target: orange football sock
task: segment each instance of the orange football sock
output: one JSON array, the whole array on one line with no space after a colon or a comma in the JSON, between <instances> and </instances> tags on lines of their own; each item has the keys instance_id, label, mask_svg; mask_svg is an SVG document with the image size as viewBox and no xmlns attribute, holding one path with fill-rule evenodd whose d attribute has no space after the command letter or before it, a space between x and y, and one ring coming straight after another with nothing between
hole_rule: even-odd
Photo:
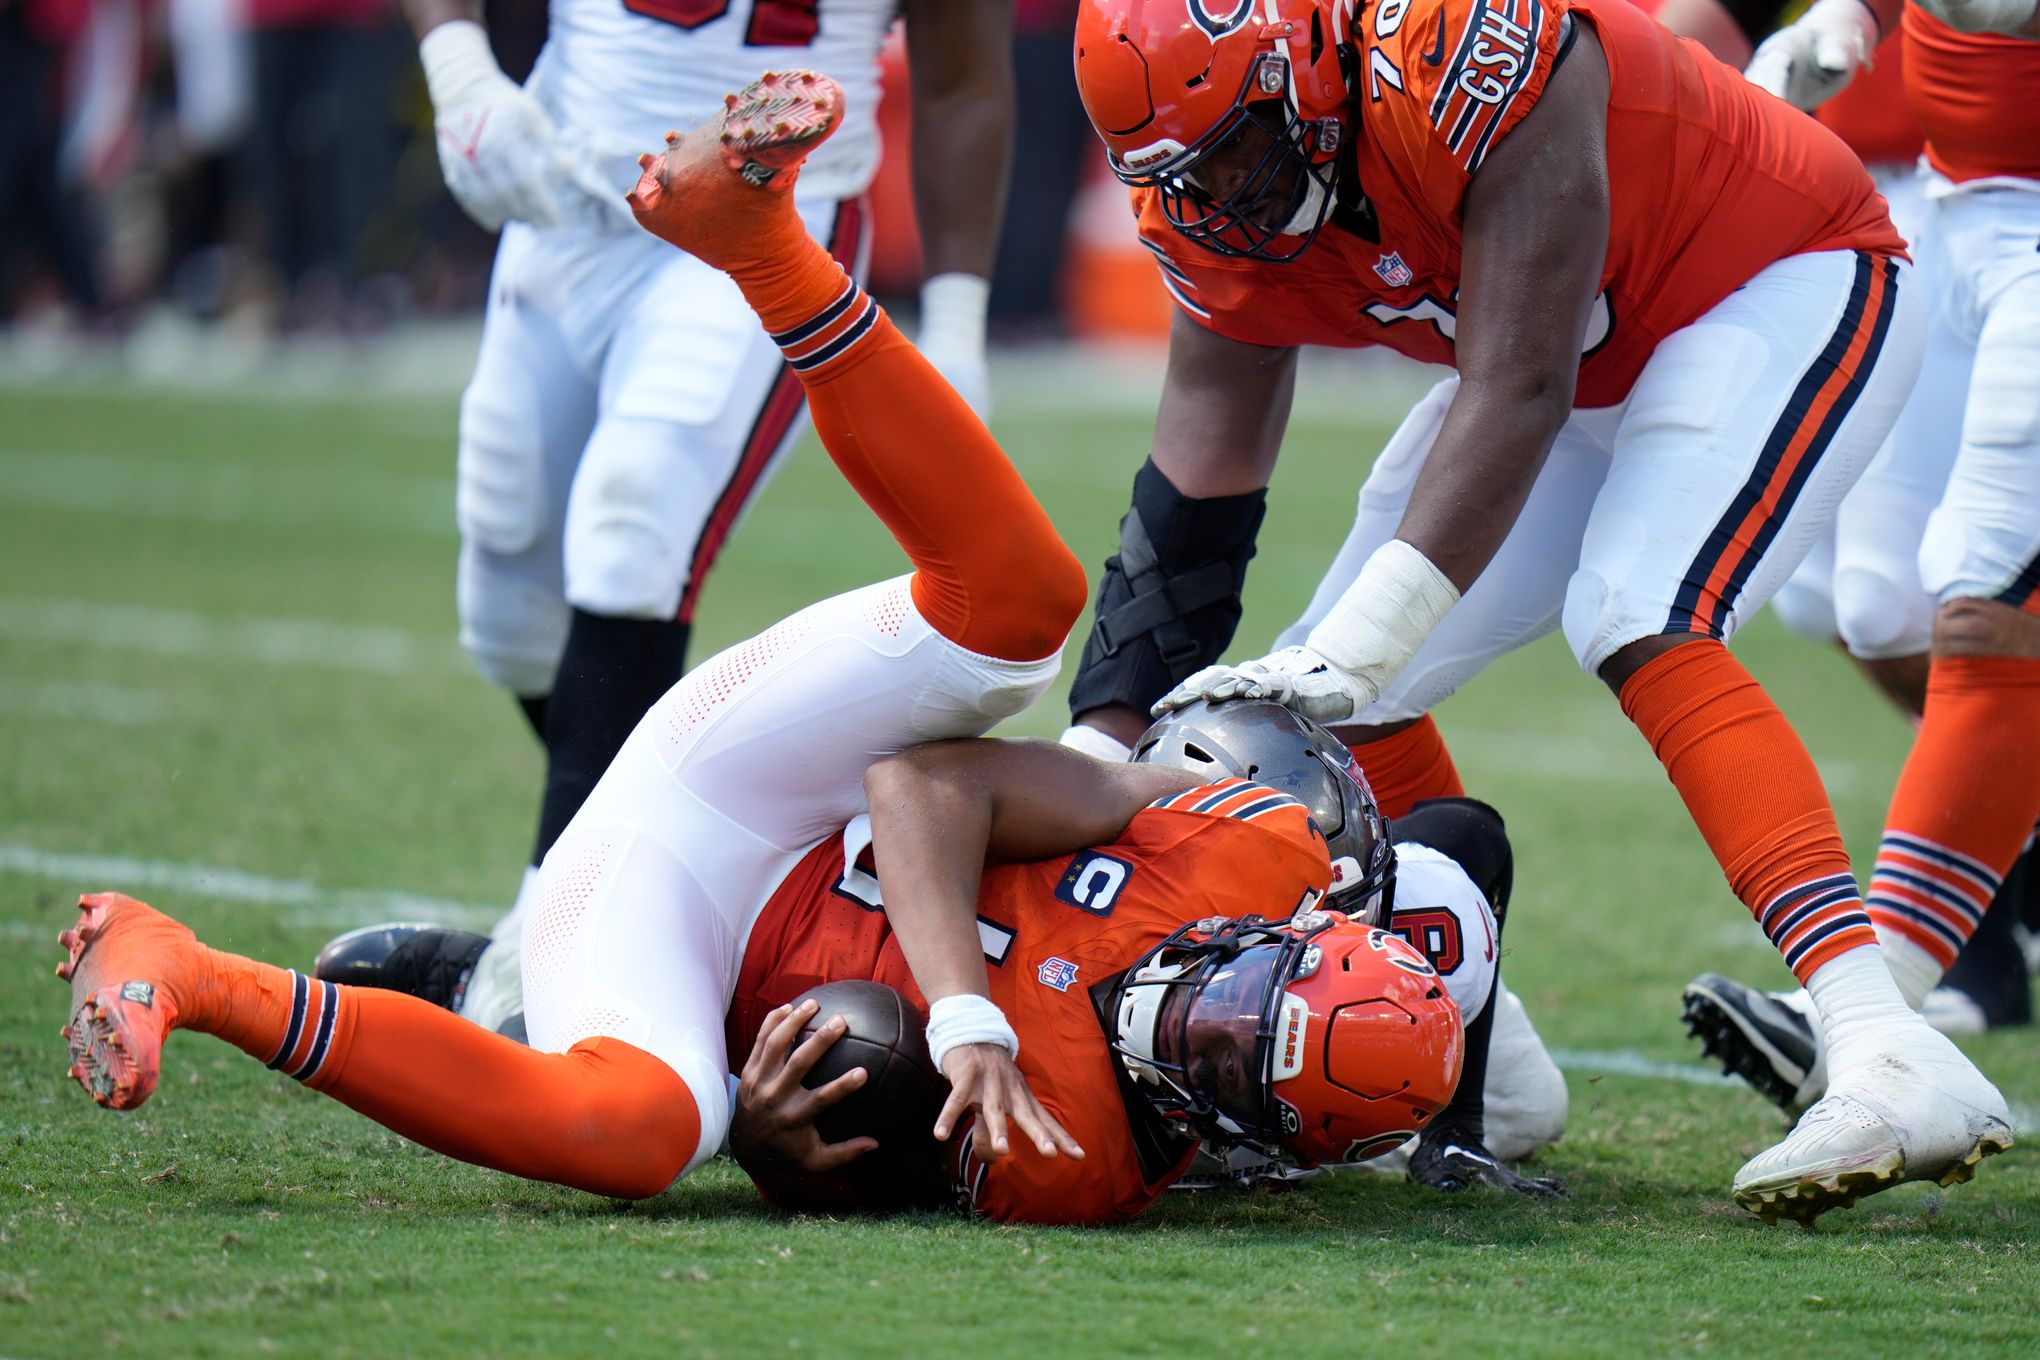
<instances>
[{"instance_id":1,"label":"orange football sock","mask_svg":"<svg viewBox=\"0 0 2040 1360\"><path fill-rule=\"evenodd\" d=\"M202 999L188 997L177 1026L213 1034L421 1145L469 1163L617 1198L640 1198L661 1193L685 1167L700 1141L700 1118L694 1096L670 1066L613 1037L587 1041L562 1054L539 1053L410 995L325 982L220 951L212 951L213 978Z\"/></svg>"},{"instance_id":2,"label":"orange football sock","mask_svg":"<svg viewBox=\"0 0 2040 1360\"><path fill-rule=\"evenodd\" d=\"M1801 741L1761 687L1719 641L1706 639L1675 647L1638 670L1620 691L1622 709L1652 746L1739 899L1746 904L1802 983L1821 965L1851 949L1876 943L1822 782Z\"/></svg>"},{"instance_id":3,"label":"orange football sock","mask_svg":"<svg viewBox=\"0 0 2040 1360\"><path fill-rule=\"evenodd\" d=\"M1418 802L1431 798L1464 796L1465 790L1435 721L1428 713L1411 726L1388 737L1349 745L1384 816L1393 819L1408 813Z\"/></svg>"},{"instance_id":4,"label":"orange football sock","mask_svg":"<svg viewBox=\"0 0 2040 1360\"><path fill-rule=\"evenodd\" d=\"M1895 789L1868 894L1869 915L1887 945L1895 973L1909 1000L1916 1006L1969 939L2040 816L2040 659L1959 656L1935 658L1929 673L1924 717ZM1900 940L1913 949L1893 948Z\"/></svg>"},{"instance_id":5,"label":"orange football sock","mask_svg":"<svg viewBox=\"0 0 2040 1360\"><path fill-rule=\"evenodd\" d=\"M803 156L836 128L841 116L841 93L828 78L790 71L765 77L726 101L726 113L640 162L643 173L628 202L645 228L731 275L805 387L817 433L848 481L891 531L917 568L911 591L917 608L938 632L972 651L1007 660L1035 661L1060 649L1088 597L1082 569L982 422L800 223L789 192Z\"/></svg>"}]
</instances>

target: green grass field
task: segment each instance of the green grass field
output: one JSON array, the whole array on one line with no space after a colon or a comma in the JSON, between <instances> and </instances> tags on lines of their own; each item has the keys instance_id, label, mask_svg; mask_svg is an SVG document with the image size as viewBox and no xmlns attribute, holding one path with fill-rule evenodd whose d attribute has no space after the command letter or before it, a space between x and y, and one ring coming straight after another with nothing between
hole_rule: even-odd
<instances>
[{"instance_id":1,"label":"green grass field","mask_svg":"<svg viewBox=\"0 0 2040 1360\"><path fill-rule=\"evenodd\" d=\"M1781 1131L1775 1112L1745 1089L1706 1082L1676 1021L1678 986L1704 967L1777 983L1788 976L1736 903L1647 749L1551 638L1498 666L1440 712L1470 787L1504 809L1518 845L1518 885L1506 973L1569 1070L1572 1127L1540 1163L1576 1192L1555 1205L1438 1197L1377 1177L1350 1177L1283 1194L1172 1196L1142 1223L1110 1233L1003 1229L943 1218L851 1224L781 1215L720 1164L645 1205L615 1204L439 1160L202 1036L172 1041L158 1096L132 1116L101 1112L66 1078L55 939L79 890L122 886L178 913L213 943L302 967L336 929L391 915L445 910L479 922L508 900L529 841L540 760L516 712L471 671L453 642L452 400L197 397L63 385L0 390L0 1357L89 1354L604 1355L1498 1354L2040 1355L2040 1154L2021 1146L1949 1193L1908 1186L1831 1217L1814 1233L1761 1227L1726 1201L1734 1168ZM816 597L898 570L897 552L809 445L742 530L708 593L699 656ZM1299 425L1269 515L1240 650L1253 653L1292 615L1342 534L1360 472L1400 412L1358 387L1352 419ZM1741 646L1821 758L1853 849L1871 848L1908 733L1841 661L1758 621ZM1086 562L1102 560L1145 441L1146 419L1008 395L998 423L1011 451ZM2040 1106L2040 1058L2029 1030L1970 1045L2017 1104ZM1015 725L1046 734L1063 723L1055 698Z\"/></svg>"}]
</instances>

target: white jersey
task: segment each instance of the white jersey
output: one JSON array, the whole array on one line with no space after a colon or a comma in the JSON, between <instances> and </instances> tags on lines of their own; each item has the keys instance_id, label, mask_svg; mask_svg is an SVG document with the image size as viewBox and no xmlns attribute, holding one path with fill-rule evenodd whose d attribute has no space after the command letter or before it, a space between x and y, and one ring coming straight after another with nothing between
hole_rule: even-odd
<instances>
[{"instance_id":1,"label":"white jersey","mask_svg":"<svg viewBox=\"0 0 2040 1360\"><path fill-rule=\"evenodd\" d=\"M606 174L624 194L637 179L636 155L659 149L667 130L687 131L710 118L724 97L768 69L809 68L830 75L844 89L847 106L843 125L806 163L796 190L804 198L848 199L864 192L876 170L880 147L876 123L880 48L897 11L897 0L551 0L549 36L527 85L570 139L615 168Z\"/></svg>"},{"instance_id":2,"label":"white jersey","mask_svg":"<svg viewBox=\"0 0 2040 1360\"><path fill-rule=\"evenodd\" d=\"M1497 926L1489 903L1456 860L1433 848L1412 841L1396 844L1395 900L1387 927L1423 953L1438 971L1466 1024L1472 1024L1484 1010L1497 972Z\"/></svg>"}]
</instances>

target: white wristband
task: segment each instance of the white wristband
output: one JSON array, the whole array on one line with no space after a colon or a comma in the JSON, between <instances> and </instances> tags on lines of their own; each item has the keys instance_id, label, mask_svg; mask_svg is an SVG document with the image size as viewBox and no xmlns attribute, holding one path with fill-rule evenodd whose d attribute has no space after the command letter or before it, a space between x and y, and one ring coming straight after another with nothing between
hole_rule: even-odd
<instances>
[{"instance_id":1,"label":"white wristband","mask_svg":"<svg viewBox=\"0 0 2040 1360\"><path fill-rule=\"evenodd\" d=\"M496 61L483 26L471 20L450 20L431 29L419 42L419 55L435 110L455 107L488 83L508 80Z\"/></svg>"},{"instance_id":2,"label":"white wristband","mask_svg":"<svg viewBox=\"0 0 2040 1360\"><path fill-rule=\"evenodd\" d=\"M939 1071L949 1051L962 1044L989 1043L1002 1046L1010 1057L1017 1058L1019 1046L1017 1036L997 1005L987 998L967 993L939 998L931 1003L926 1037L931 1057Z\"/></svg>"},{"instance_id":3,"label":"white wristband","mask_svg":"<svg viewBox=\"0 0 2040 1360\"><path fill-rule=\"evenodd\" d=\"M1128 746L1101 730L1084 724L1073 724L1059 737L1059 744L1099 759L1115 763L1123 763L1130 759L1132 752Z\"/></svg>"},{"instance_id":4,"label":"white wristband","mask_svg":"<svg viewBox=\"0 0 2040 1360\"><path fill-rule=\"evenodd\" d=\"M1383 692L1460 597L1460 592L1429 559L1408 543L1394 538L1373 552L1351 585L1307 636L1305 645L1356 678L1376 696Z\"/></svg>"},{"instance_id":5,"label":"white wristband","mask_svg":"<svg viewBox=\"0 0 2040 1360\"><path fill-rule=\"evenodd\" d=\"M977 353L984 349L989 289L988 279L962 272L949 272L929 278L922 284L917 340L924 349L933 344Z\"/></svg>"}]
</instances>

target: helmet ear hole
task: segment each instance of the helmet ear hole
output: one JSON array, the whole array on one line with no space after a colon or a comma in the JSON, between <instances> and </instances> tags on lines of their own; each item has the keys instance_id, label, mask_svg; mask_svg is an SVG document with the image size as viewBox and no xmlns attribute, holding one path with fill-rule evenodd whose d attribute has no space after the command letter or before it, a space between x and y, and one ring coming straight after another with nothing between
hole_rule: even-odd
<instances>
[{"instance_id":1,"label":"helmet ear hole","mask_svg":"<svg viewBox=\"0 0 2040 1360\"><path fill-rule=\"evenodd\" d=\"M1184 748L1185 752L1190 758L1201 762L1216 763L1214 757L1206 750L1193 742L1186 742Z\"/></svg>"}]
</instances>

